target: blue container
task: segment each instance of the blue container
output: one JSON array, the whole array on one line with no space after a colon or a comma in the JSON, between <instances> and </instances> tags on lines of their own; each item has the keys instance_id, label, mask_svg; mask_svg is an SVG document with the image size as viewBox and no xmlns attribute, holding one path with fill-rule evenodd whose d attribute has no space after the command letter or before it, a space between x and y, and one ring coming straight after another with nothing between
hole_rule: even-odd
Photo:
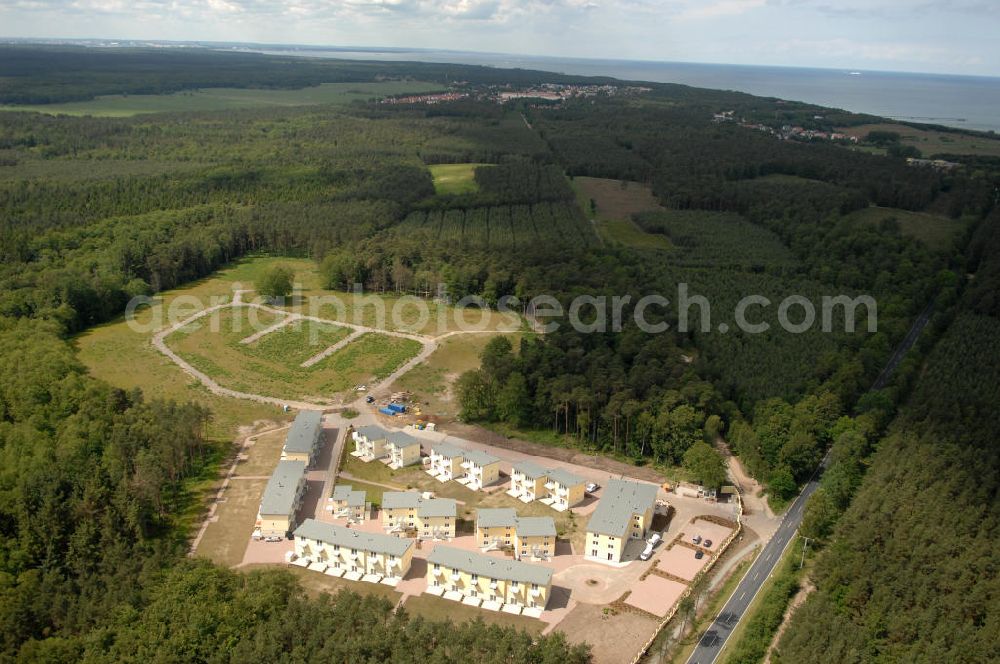
<instances>
[{"instance_id":1,"label":"blue container","mask_svg":"<svg viewBox=\"0 0 1000 664\"><path fill-rule=\"evenodd\" d=\"M390 410L397 414L405 413L406 409L405 405L396 403L391 403L387 406Z\"/></svg>"},{"instance_id":2,"label":"blue container","mask_svg":"<svg viewBox=\"0 0 1000 664\"><path fill-rule=\"evenodd\" d=\"M393 410L389 407L381 407L383 408L379 408L379 412L390 416L394 416L397 415L397 412Z\"/></svg>"}]
</instances>

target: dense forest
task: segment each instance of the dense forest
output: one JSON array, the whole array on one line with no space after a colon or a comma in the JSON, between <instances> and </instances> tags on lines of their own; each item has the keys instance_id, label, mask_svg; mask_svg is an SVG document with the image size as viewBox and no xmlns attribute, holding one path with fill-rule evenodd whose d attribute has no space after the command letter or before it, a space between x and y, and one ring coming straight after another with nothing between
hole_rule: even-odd
<instances>
[{"instance_id":1,"label":"dense forest","mask_svg":"<svg viewBox=\"0 0 1000 664\"><path fill-rule=\"evenodd\" d=\"M1000 288L1000 215L994 213L980 228L969 247L969 266L974 277L943 336L931 352L909 399L870 459L870 469L841 520L828 535L829 543L819 559L815 574L816 590L797 612L779 644L776 661L856 662L877 660L917 662L995 662L1000 635L996 611L1000 597L996 568L1000 562L998 547L1000 470L996 408L1000 400L1000 313L995 296Z\"/></svg>"},{"instance_id":2,"label":"dense forest","mask_svg":"<svg viewBox=\"0 0 1000 664\"><path fill-rule=\"evenodd\" d=\"M927 389L942 389L965 427L988 414L988 389L969 401L955 384L962 375L986 375L990 350L989 323L997 314L994 223L996 164L973 159L952 174L908 167L901 157L878 157L834 145L794 143L710 120L722 108L779 118L808 117L813 107L673 85L654 85L644 97L572 99L555 107L509 106L473 99L431 106L374 104L159 114L129 118L56 117L34 113L0 112L0 555L0 659L95 660L143 659L250 660L273 656L299 633L297 658L455 661L457 643L474 650L477 661L586 661L587 653L554 636L536 639L508 630L495 632L483 625L452 627L410 618L375 600L348 595L308 599L285 573L243 575L180 560L185 534L178 523L192 479L213 473L224 450L205 440L207 413L201 406L150 401L91 379L73 357L69 336L119 315L130 297L186 284L252 251L316 259L327 287L425 295L442 292L453 301L473 294L492 307L503 297L629 296L621 331L584 334L565 326L512 347L501 339L488 345L480 370L463 375L458 386L466 419L562 434L567 443L644 463L679 464L696 443L723 435L775 498L788 499L832 445L835 462L809 518L832 543L816 603L833 601L858 631L880 605L862 587L843 597L847 552L889 541L860 542L866 513L843 512L860 485L856 503L881 511L886 457L895 446L906 460L924 456L935 434L922 422L895 426L871 456L897 402L913 385L920 367L904 361L889 389L866 393L915 316L932 300L942 313L964 302L948 336L962 324L977 344L942 341L914 393L912 412L944 419ZM117 93L161 93L207 86L293 87L324 82L408 79L479 86L599 81L553 74L446 65L317 61L197 51L170 53L1 47L5 102L50 102ZM713 324L749 293L769 297L871 294L878 302L878 331L782 333L772 308L760 313L776 330L765 334L678 331L679 311L657 308L646 319L670 324L669 333L647 334L630 321L639 297L658 292L674 298L680 284L711 302ZM636 231L668 239L669 250L604 241L576 199L577 175L632 180L649 184L663 208L636 216ZM932 248L891 223L869 224L854 214L872 205L942 214L978 233L956 235L953 248ZM477 162L474 193L437 196L428 165ZM955 454L940 470L950 472L988 449L971 430L953 434ZM989 507L989 490L969 482L939 489ZM788 636L789 661L802 661L815 635ZM901 622L890 642L902 643L922 624ZM381 626L370 634L346 628L353 619ZM911 466L913 482L935 465ZM840 114L845 125L868 119Z\"/></svg>"}]
</instances>

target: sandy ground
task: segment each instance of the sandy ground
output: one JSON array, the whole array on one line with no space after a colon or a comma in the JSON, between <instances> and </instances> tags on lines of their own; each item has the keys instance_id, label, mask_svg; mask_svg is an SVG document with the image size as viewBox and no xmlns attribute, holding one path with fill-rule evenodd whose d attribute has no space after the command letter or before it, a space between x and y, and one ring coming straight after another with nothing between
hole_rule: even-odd
<instances>
[{"instance_id":1,"label":"sandy ground","mask_svg":"<svg viewBox=\"0 0 1000 664\"><path fill-rule=\"evenodd\" d=\"M631 594L626 598L625 603L663 618L688 586L682 583L655 575L650 575L633 586Z\"/></svg>"},{"instance_id":2,"label":"sandy ground","mask_svg":"<svg viewBox=\"0 0 1000 664\"><path fill-rule=\"evenodd\" d=\"M632 612L624 612L614 615L605 612L602 607L589 604L578 604L565 618L560 625L559 629L564 632L569 641L579 643L586 642L591 646L593 661L602 664L627 664L634 658L639 644L645 643L652 635L657 627L657 621L650 617Z\"/></svg>"},{"instance_id":3,"label":"sandy ground","mask_svg":"<svg viewBox=\"0 0 1000 664\"><path fill-rule=\"evenodd\" d=\"M710 562L711 557L707 555L699 559L695 558L695 552L688 547L674 545L662 553L657 564L657 569L689 581L693 580L698 573Z\"/></svg>"}]
</instances>

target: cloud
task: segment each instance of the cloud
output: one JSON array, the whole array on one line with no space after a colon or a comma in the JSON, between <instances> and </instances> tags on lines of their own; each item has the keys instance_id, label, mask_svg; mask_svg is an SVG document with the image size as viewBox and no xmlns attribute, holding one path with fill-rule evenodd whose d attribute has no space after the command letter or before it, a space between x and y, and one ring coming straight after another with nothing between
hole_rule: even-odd
<instances>
[{"instance_id":1,"label":"cloud","mask_svg":"<svg viewBox=\"0 0 1000 664\"><path fill-rule=\"evenodd\" d=\"M677 19L686 20L708 19L726 16L736 16L766 6L768 0L718 0L709 4L699 3L695 4L683 10L676 15Z\"/></svg>"}]
</instances>

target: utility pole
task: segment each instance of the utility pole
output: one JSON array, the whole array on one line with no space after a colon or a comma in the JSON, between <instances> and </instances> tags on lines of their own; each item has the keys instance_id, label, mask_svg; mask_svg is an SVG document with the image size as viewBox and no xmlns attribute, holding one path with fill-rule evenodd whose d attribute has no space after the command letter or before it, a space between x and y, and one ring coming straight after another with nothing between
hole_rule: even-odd
<instances>
[{"instance_id":1,"label":"utility pole","mask_svg":"<svg viewBox=\"0 0 1000 664\"><path fill-rule=\"evenodd\" d=\"M804 566L804 557L808 543L813 538L803 536L803 547L802 554L800 560L800 569Z\"/></svg>"}]
</instances>

